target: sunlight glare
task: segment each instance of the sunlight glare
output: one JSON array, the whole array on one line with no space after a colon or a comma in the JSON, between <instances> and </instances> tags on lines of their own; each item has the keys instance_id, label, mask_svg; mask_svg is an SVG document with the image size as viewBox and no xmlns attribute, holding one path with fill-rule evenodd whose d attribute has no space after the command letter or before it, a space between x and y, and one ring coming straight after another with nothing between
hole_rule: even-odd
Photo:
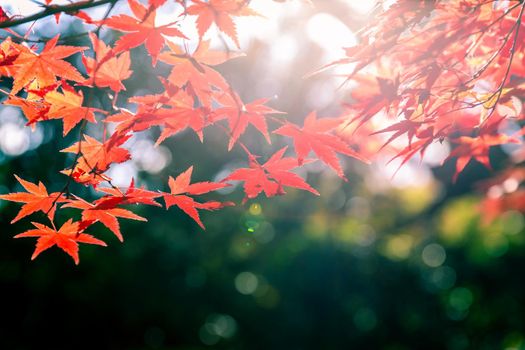
<instances>
[{"instance_id":1,"label":"sunlight glare","mask_svg":"<svg viewBox=\"0 0 525 350\"><path fill-rule=\"evenodd\" d=\"M324 49L327 56L327 58L338 58L341 56L343 47L349 47L357 44L357 40L355 35L344 23L334 16L326 13L319 13L309 19L307 26L307 34L310 39Z\"/></svg>"},{"instance_id":2,"label":"sunlight glare","mask_svg":"<svg viewBox=\"0 0 525 350\"><path fill-rule=\"evenodd\" d=\"M345 2L351 9L360 13L361 14L365 15L370 13L373 9L378 1L376 0L358 0L360 1L352 0L345 0Z\"/></svg>"},{"instance_id":3,"label":"sunlight glare","mask_svg":"<svg viewBox=\"0 0 525 350\"><path fill-rule=\"evenodd\" d=\"M274 43L271 47L271 56L273 61L277 63L284 63L292 61L296 55L298 51L298 47L297 42L294 37L289 35L285 35L276 39Z\"/></svg>"}]
</instances>

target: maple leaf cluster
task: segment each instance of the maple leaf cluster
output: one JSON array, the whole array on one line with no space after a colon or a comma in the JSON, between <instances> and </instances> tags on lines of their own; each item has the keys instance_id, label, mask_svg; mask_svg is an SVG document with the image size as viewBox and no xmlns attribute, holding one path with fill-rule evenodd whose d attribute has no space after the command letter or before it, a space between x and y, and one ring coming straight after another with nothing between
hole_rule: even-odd
<instances>
[{"instance_id":1,"label":"maple leaf cluster","mask_svg":"<svg viewBox=\"0 0 525 350\"><path fill-rule=\"evenodd\" d=\"M401 166L417 154L422 157L432 143L447 141L453 147L447 160L455 163L454 181L473 159L490 169L489 154L491 147L512 143L522 144L523 128L511 134L505 133L505 126L509 121L524 124L523 103L525 87L525 25L523 18L525 3L521 1L493 1L479 0L449 1L399 0L386 9L379 9L373 19L360 33L360 42L352 47L345 48L346 56L321 68L351 66L351 73L345 76L346 82L354 81L358 85L351 93L351 101L345 104L346 127L351 125L352 131L367 126L372 135L389 135L384 139L383 147L395 142L404 146L397 147L394 159L401 158ZM378 130L374 126L380 124L384 126Z\"/></svg>"},{"instance_id":2,"label":"maple leaf cluster","mask_svg":"<svg viewBox=\"0 0 525 350\"><path fill-rule=\"evenodd\" d=\"M73 154L73 163L65 169L56 169L64 175L64 188L50 194L43 183L35 184L17 177L18 182L27 191L2 195L0 199L24 203L14 222L40 211L49 219L50 225L34 222L33 228L14 237L37 237L33 260L43 251L55 245L65 251L78 264L79 242L104 246L105 242L85 232L99 222L123 242L119 219L147 220L124 207L133 204L162 206L159 200L163 199L165 208L177 207L204 229L199 210L217 210L234 203L214 200L201 201L194 198L230 186L232 182L244 182L245 200L256 198L263 193L268 197L285 194L285 187L300 189L319 195L317 191L292 170L318 159L334 170L340 178L345 178L337 154L342 154L367 162L366 158L355 151L335 132L345 120L338 118L318 118L314 111L306 119L303 127L287 121L281 116L285 113L268 106L270 99L262 98L249 102L244 101L215 67L232 59L242 56L235 20L242 16L259 16L245 0L167 0L150 0L146 3L127 0L129 11L118 14L109 13L102 19L93 19L84 11L70 9L76 4L64 5L64 14L75 16L93 29L89 32L90 47L62 45L59 34L42 45L29 44L17 36L6 38L0 45L0 77L13 80L3 104L21 108L29 127L52 120L62 120L64 137L76 129L80 135L78 141L60 151ZM246 152L248 167L235 170L219 182L204 181L191 183L193 167L166 181L170 191L155 191L137 187L133 181L126 189L114 186L108 172L113 165L129 161L132 156L126 145L138 133L155 127L160 129L159 144L187 129L191 130L204 142L204 129L214 127L226 136L228 150L238 146ZM136 96L123 100L119 93L126 90L126 80L133 76L131 51L143 46L150 57L149 63L154 69L159 61L171 68L167 77L158 77L164 89L159 93ZM295 155L284 156L288 148L282 148L263 162L247 148L241 140L248 127L254 127L269 144L272 134L288 137L294 143ZM210 47L209 33L212 26L232 41L236 49L217 50ZM176 4L177 12L170 23L158 25L157 13L170 2ZM90 201L71 192L72 181L87 186L101 195ZM113 107L109 110L94 108L92 95L95 88L104 92ZM115 43L107 43L99 36L100 28L110 28L119 34ZM193 20L199 37L191 39L181 30L183 21ZM97 124L104 131L101 139L86 133L88 123ZM55 219L58 210L69 219L57 230ZM62 210L68 208L80 211L76 219L70 218ZM198 40L195 50L188 50L184 41ZM82 67L77 67L70 62L75 55L80 56ZM133 110L122 108L130 104L135 105ZM91 7L95 2L77 3ZM56 23L62 18L57 12ZM12 20L7 16L2 21Z\"/></svg>"},{"instance_id":3,"label":"maple leaf cluster","mask_svg":"<svg viewBox=\"0 0 525 350\"><path fill-rule=\"evenodd\" d=\"M217 69L218 65L242 57L236 22L238 17L259 16L247 0L152 0L142 3L136 0L127 0L128 9L118 14L112 13L113 6L103 18L93 19L81 9L96 5L97 1L65 5L63 13L76 17L92 28L89 47L62 45L58 35L42 45L30 45L18 36L9 37L0 43L0 76L13 81L4 104L19 107L25 116L29 127L51 120L62 119L64 137L76 128L80 135L79 140L62 151L74 155L72 164L62 171L65 184L61 191L49 193L43 184L36 184L17 178L27 192L2 195L1 199L24 203L15 221L39 211L47 215L51 226L34 223L35 228L15 237L39 237L33 258L54 244L68 253L78 264L78 243L106 244L84 232L97 222L107 227L119 240L123 240L118 218L147 220L123 207L132 204L159 206L162 198L166 209L176 206L204 229L198 210L215 210L234 204L215 200L199 201L194 198L242 181L245 201L263 195L270 197L284 194L288 187L320 194L293 170L318 159L346 181L339 155L345 155L366 163L383 149L394 150L393 159L401 159L401 166L417 155L423 156L431 144L447 142L452 146L447 160L455 164L454 181L473 159L490 169L490 148L512 143L523 146L524 122L523 104L525 87L525 1L455 0L400 0L389 6L377 6L372 19L360 33L358 45L345 48L346 56L322 68L349 66L352 72L345 76L345 82L354 82L350 100L343 103L344 114L334 118L319 118L316 110L308 114L302 126L288 121L282 112L270 107L271 100L264 97L246 102ZM137 134L152 128L160 128L157 145L189 128L204 143L204 130L212 128L226 137L228 151L238 146L247 156L247 166L233 171L219 182L203 181L191 184L192 167L166 181L169 192L135 187L134 180L126 189L114 186L108 172L113 165L129 161L132 156L126 146ZM159 62L169 67L169 75L158 77L163 91L124 99L118 94L126 89L126 80L133 76L131 51L142 48L149 54L147 62L154 69ZM242 142L248 127L257 130L268 144L278 135L293 144L293 152L284 147L262 160ZM498 203L486 201L494 216L508 206L524 211L519 191L510 198L503 195L496 196ZM70 192L70 182L77 182L97 191L102 195L90 201ZM58 230L55 225L55 213L67 207L80 210L79 220L70 219ZM96 108L91 97L95 88L106 93L111 110ZM159 24L157 14L169 4L176 6L170 23ZM115 30L119 39L109 44L99 37L101 27ZM213 27L227 47L223 49L213 49L210 39ZM86 133L88 123L97 124L103 131L102 139ZM189 22L194 24L198 36L194 38L183 30ZM14 20L8 15L0 13L3 27ZM81 56L82 69L69 62L75 56ZM61 12L54 12L58 24ZM513 179L521 172L505 176ZM233 43L234 49L227 48L228 42ZM505 128L512 123L519 128ZM191 40L199 45L186 45Z\"/></svg>"}]
</instances>

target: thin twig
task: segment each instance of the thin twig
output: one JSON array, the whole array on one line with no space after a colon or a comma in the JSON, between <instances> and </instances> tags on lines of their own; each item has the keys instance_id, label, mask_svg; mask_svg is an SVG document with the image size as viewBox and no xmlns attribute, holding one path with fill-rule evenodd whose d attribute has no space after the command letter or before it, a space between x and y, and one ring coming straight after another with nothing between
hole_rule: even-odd
<instances>
[{"instance_id":1,"label":"thin twig","mask_svg":"<svg viewBox=\"0 0 525 350\"><path fill-rule=\"evenodd\" d=\"M64 13L74 13L80 10L96 7L107 4L112 4L112 8L118 0L86 0L66 5L51 5L47 6L44 10L35 14L25 17L15 19L11 19L6 21L0 22L0 28L8 28L16 26L41 19L55 14Z\"/></svg>"}]
</instances>

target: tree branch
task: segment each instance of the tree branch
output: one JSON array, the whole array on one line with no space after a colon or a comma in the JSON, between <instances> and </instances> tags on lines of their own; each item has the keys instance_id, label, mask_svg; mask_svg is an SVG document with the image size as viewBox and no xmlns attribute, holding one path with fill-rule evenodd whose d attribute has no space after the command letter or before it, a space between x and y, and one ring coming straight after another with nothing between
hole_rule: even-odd
<instances>
[{"instance_id":1,"label":"tree branch","mask_svg":"<svg viewBox=\"0 0 525 350\"><path fill-rule=\"evenodd\" d=\"M48 6L42 11L32 15L25 17L0 22L0 28L8 28L16 26L41 19L58 13L73 13L80 10L91 8L107 4L114 4L119 0L85 0L79 2L66 5L52 5Z\"/></svg>"}]
</instances>

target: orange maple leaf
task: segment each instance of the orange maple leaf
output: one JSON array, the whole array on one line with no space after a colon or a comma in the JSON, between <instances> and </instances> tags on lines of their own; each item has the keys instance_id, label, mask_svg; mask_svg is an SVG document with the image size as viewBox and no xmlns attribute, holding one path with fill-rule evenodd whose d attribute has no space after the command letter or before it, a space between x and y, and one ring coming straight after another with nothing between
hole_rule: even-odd
<instances>
[{"instance_id":1,"label":"orange maple leaf","mask_svg":"<svg viewBox=\"0 0 525 350\"><path fill-rule=\"evenodd\" d=\"M121 163L130 159L130 155L129 151L120 147L131 135L113 134L108 140L103 143L87 135L84 135L84 141L78 142L67 148L62 150L61 152L73 153L76 154L80 152L80 156L74 168L61 171L66 175L71 176L80 183L97 185L102 180L108 180L109 178L103 174L109 167L113 163Z\"/></svg>"},{"instance_id":2,"label":"orange maple leaf","mask_svg":"<svg viewBox=\"0 0 525 350\"><path fill-rule=\"evenodd\" d=\"M243 0L211 0L206 2L199 0L193 0L194 5L187 7L186 14L198 16L197 21L197 27L200 38L204 36L214 22L218 29L230 37L239 48L240 46L238 39L236 27L234 22L232 16L260 16L257 12L247 7L247 2Z\"/></svg>"},{"instance_id":3,"label":"orange maple leaf","mask_svg":"<svg viewBox=\"0 0 525 350\"><path fill-rule=\"evenodd\" d=\"M106 112L101 110L89 107L82 107L83 99L82 91L76 92L71 88L63 88L63 94L56 90L46 93L44 100L51 106L46 116L49 119L63 119L63 136L67 135L71 129L77 125L80 121L85 120L96 123L96 120L94 114L95 111L106 114Z\"/></svg>"},{"instance_id":4,"label":"orange maple leaf","mask_svg":"<svg viewBox=\"0 0 525 350\"><path fill-rule=\"evenodd\" d=\"M122 80L128 79L133 72L130 68L131 63L129 51L124 52L120 55L116 56L109 46L108 46L93 33L90 33L90 37L95 54L95 58L87 57L83 55L82 58L84 65L90 78L88 83L101 87L108 87L116 93L126 89L122 82Z\"/></svg>"},{"instance_id":5,"label":"orange maple leaf","mask_svg":"<svg viewBox=\"0 0 525 350\"><path fill-rule=\"evenodd\" d=\"M14 81L11 93L15 94L35 80L41 88L55 83L57 77L77 82L83 82L84 79L74 66L62 59L64 58L87 49L86 47L66 46L56 45L59 38L59 34L47 42L40 54L35 53L29 49L24 48L13 63L15 67L16 71L13 75Z\"/></svg>"},{"instance_id":6,"label":"orange maple leaf","mask_svg":"<svg viewBox=\"0 0 525 350\"><path fill-rule=\"evenodd\" d=\"M49 119L47 115L50 108L50 105L40 97L35 95L28 94L27 98L22 98L12 95L9 98L9 99L3 102L6 105L10 105L19 107L22 109L23 113L27 119L26 125L34 128L36 123L45 120Z\"/></svg>"},{"instance_id":7,"label":"orange maple leaf","mask_svg":"<svg viewBox=\"0 0 525 350\"><path fill-rule=\"evenodd\" d=\"M0 195L0 199L16 202L25 203L15 218L10 223L14 223L23 218L35 212L40 211L46 214L51 221L53 221L57 203L61 203L66 201L62 194L57 192L48 194L47 190L43 183L41 182L37 185L30 182L26 181L15 175L16 178L27 192L12 193L3 195Z\"/></svg>"}]
</instances>

